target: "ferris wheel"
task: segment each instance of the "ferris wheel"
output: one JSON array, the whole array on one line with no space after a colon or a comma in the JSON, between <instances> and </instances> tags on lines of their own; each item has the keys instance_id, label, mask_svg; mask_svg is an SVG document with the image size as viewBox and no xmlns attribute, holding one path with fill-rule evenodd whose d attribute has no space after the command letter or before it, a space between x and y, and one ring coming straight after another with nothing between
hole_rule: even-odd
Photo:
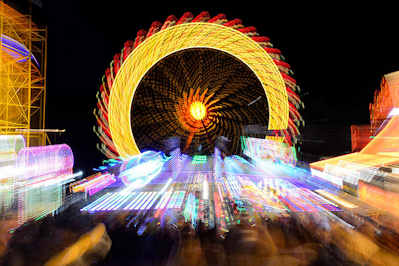
<instances>
[{"instance_id":1,"label":"ferris wheel","mask_svg":"<svg viewBox=\"0 0 399 266\"><path fill-rule=\"evenodd\" d=\"M201 144L203 152L212 152L217 137L224 136L232 140L232 150L239 150L239 136L243 135L244 125L258 124L265 125L269 130L280 133L267 138L285 142L291 146L296 144L299 134L299 128L304 122L298 110L304 106L297 94L299 90L289 64L285 62L280 50L273 47L269 38L258 34L254 26L245 27L240 19L228 20L224 14L211 17L208 12L202 12L196 16L187 11L180 19L171 14L163 23L157 21L153 22L148 30L139 30L135 39L126 41L121 52L116 54L102 78L97 98L97 108L93 111L98 125L93 128L102 142L97 147L109 158L128 158L149 147L162 149L163 139L178 135L182 141L182 148L187 152L193 151L196 144Z\"/></svg>"}]
</instances>

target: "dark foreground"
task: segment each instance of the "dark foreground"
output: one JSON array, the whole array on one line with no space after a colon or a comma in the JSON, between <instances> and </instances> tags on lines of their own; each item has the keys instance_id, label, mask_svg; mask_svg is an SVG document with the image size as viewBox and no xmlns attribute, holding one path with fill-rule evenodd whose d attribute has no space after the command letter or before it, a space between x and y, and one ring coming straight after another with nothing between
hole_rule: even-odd
<instances>
[{"instance_id":1,"label":"dark foreground","mask_svg":"<svg viewBox=\"0 0 399 266\"><path fill-rule=\"evenodd\" d=\"M79 208L75 206L54 217L50 216L37 222L30 222L13 233L2 260L3 265L45 265L64 249L79 241L80 237L90 231L98 224L104 224L106 229L104 234L95 245L68 265L264 265L394 265L399 262L396 250L389 246L396 246L393 239L384 239L384 234L375 230L366 220L362 220L356 228L350 230L338 223L321 221L316 214L294 214L282 217L256 217L255 222L249 222L245 216L226 233L210 230L200 224L195 228L181 220L161 227L156 221L148 226L144 232L140 232L140 223L128 223L130 215L122 214L86 215L80 214Z\"/></svg>"}]
</instances>

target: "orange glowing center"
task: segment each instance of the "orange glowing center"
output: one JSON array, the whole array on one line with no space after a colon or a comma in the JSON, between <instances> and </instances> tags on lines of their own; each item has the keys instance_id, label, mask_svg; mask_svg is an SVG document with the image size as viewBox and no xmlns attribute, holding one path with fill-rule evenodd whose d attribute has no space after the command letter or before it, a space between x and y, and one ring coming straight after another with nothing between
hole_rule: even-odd
<instances>
[{"instance_id":1,"label":"orange glowing center","mask_svg":"<svg viewBox=\"0 0 399 266\"><path fill-rule=\"evenodd\" d=\"M196 120L202 120L205 118L206 114L206 107L202 102L196 101L190 105L190 113L192 117Z\"/></svg>"}]
</instances>

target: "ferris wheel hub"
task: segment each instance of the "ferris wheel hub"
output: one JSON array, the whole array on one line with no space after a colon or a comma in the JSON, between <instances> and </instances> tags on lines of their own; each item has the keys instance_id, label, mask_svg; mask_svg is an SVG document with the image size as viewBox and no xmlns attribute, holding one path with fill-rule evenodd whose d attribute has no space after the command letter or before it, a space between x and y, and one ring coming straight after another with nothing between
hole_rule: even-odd
<instances>
[{"instance_id":1,"label":"ferris wheel hub","mask_svg":"<svg viewBox=\"0 0 399 266\"><path fill-rule=\"evenodd\" d=\"M199 101L194 101L196 102L191 103L190 108L190 113L192 117L196 120L203 120L206 116L207 112L205 104Z\"/></svg>"}]
</instances>

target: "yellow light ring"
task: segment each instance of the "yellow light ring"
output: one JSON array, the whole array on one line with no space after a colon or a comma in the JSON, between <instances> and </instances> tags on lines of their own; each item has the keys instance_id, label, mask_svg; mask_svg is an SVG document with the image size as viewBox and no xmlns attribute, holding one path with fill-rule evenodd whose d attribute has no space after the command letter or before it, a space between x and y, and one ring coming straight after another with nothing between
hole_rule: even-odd
<instances>
[{"instance_id":1,"label":"yellow light ring","mask_svg":"<svg viewBox=\"0 0 399 266\"><path fill-rule=\"evenodd\" d=\"M261 82L266 94L269 108L269 121L268 128L272 130L286 129L288 125L289 114L288 97L283 79L278 68L268 53L254 40L242 33L232 28L217 24L198 22L177 25L170 27L155 34L148 38L133 50L123 63L114 80L109 101L109 125L113 141L122 159L140 153L134 138L131 127L131 107L135 91L148 70L158 62L167 56L181 50L193 48L209 48L223 51L239 59L249 67Z\"/></svg>"}]
</instances>

